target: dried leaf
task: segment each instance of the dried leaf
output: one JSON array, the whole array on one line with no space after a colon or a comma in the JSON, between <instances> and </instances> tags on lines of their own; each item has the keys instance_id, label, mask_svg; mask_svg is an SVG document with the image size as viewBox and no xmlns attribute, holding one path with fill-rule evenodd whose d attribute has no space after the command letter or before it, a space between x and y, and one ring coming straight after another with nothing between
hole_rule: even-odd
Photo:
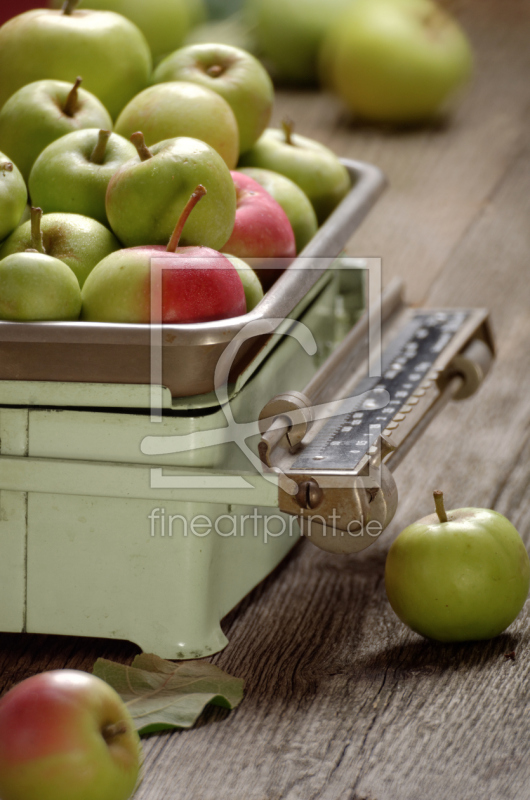
<instances>
[{"instance_id":1,"label":"dried leaf","mask_svg":"<svg viewBox=\"0 0 530 800\"><path fill-rule=\"evenodd\" d=\"M101 658L97 660L93 670L94 674L112 686L126 703L140 735L175 728L190 728L208 703L231 709L236 707L243 698L243 681L229 675L209 662L199 661L188 661L177 663L164 660L153 654L142 654L135 657L131 667Z\"/></svg>"}]
</instances>

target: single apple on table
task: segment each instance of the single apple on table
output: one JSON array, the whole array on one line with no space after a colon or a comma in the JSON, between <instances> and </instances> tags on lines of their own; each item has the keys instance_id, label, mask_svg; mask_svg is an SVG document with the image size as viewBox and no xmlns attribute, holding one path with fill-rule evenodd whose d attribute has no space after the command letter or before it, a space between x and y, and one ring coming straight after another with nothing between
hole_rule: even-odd
<instances>
[{"instance_id":1,"label":"single apple on table","mask_svg":"<svg viewBox=\"0 0 530 800\"><path fill-rule=\"evenodd\" d=\"M32 202L43 209L43 213L56 212L65 212L78 214L96 219L103 224L107 224L105 204L106 191L111 178L119 168L129 160L138 158L136 149L132 143L119 135L108 130L86 129L66 135L47 146L37 159L31 171L28 185Z\"/></svg>"},{"instance_id":2,"label":"single apple on table","mask_svg":"<svg viewBox=\"0 0 530 800\"><path fill-rule=\"evenodd\" d=\"M172 81L192 82L212 90L225 99L232 109L238 124L240 153L248 150L262 134L270 120L274 98L274 90L271 79L264 68L256 58L246 51L239 48L221 44L196 44L184 47L164 59L155 70L153 77L154 84Z\"/></svg>"},{"instance_id":3,"label":"single apple on table","mask_svg":"<svg viewBox=\"0 0 530 800\"><path fill-rule=\"evenodd\" d=\"M421 123L433 118L442 110L448 98L469 79L472 68L472 52L465 34L457 22L445 10L430 0L356 0L329 31L323 45L321 56L321 71L324 80L355 114L370 121L399 124Z\"/></svg>"},{"instance_id":4,"label":"single apple on table","mask_svg":"<svg viewBox=\"0 0 530 800\"><path fill-rule=\"evenodd\" d=\"M26 84L43 79L54 79L74 82L80 74L83 78L85 88L100 100L114 119L129 100L148 85L152 66L151 52L144 36L136 26L123 16L108 11L76 10L77 0L66 0L61 10L41 9L26 12L10 20L0 28L0 109L9 97ZM91 126L109 127L95 121Z\"/></svg>"},{"instance_id":5,"label":"single apple on table","mask_svg":"<svg viewBox=\"0 0 530 800\"><path fill-rule=\"evenodd\" d=\"M0 259L29 249L33 249L64 262L74 273L81 287L91 271L103 258L120 248L120 244L112 232L96 220L76 214L60 213L53 213L42 216L42 209L33 207L31 211L31 218L12 233L0 248Z\"/></svg>"},{"instance_id":6,"label":"single apple on table","mask_svg":"<svg viewBox=\"0 0 530 800\"><path fill-rule=\"evenodd\" d=\"M285 212L291 224L295 236L297 253L301 252L306 245L313 237L318 229L318 223L314 209L307 195L291 180L285 176L267 169L247 167L240 167L237 172L247 175L261 185L279 204Z\"/></svg>"},{"instance_id":7,"label":"single apple on table","mask_svg":"<svg viewBox=\"0 0 530 800\"><path fill-rule=\"evenodd\" d=\"M180 215L167 246L143 246L121 250L105 258L93 271L83 287L83 319L90 321L126 323L186 323L203 322L239 316L246 313L245 291L237 270L227 258L209 247L195 246L183 247L179 244L187 221L198 202L208 193L200 184L195 189ZM160 288L162 309L155 308L156 298L150 297L153 284Z\"/></svg>"},{"instance_id":8,"label":"single apple on table","mask_svg":"<svg viewBox=\"0 0 530 800\"><path fill-rule=\"evenodd\" d=\"M488 639L497 636L517 617L527 598L530 582L530 563L526 549L517 530L504 516L493 510L474 508L463 508L445 512L442 492L434 492L436 512L407 527L392 544L386 561L385 580L388 599L397 616L413 630L427 637L441 641L462 641Z\"/></svg>"},{"instance_id":9,"label":"single apple on table","mask_svg":"<svg viewBox=\"0 0 530 800\"><path fill-rule=\"evenodd\" d=\"M267 129L250 151L241 156L238 166L265 168L281 174L289 178L301 188L310 200L316 213L319 224L323 223L351 188L351 181L347 170L331 150L318 142L294 133L292 123L284 121L282 129Z\"/></svg>"},{"instance_id":10,"label":"single apple on table","mask_svg":"<svg viewBox=\"0 0 530 800\"><path fill-rule=\"evenodd\" d=\"M26 185L19 170L1 151L0 153L0 242L6 238L17 226L24 212L27 201L27 192Z\"/></svg>"},{"instance_id":11,"label":"single apple on table","mask_svg":"<svg viewBox=\"0 0 530 800\"><path fill-rule=\"evenodd\" d=\"M129 246L152 244L161 245L167 243L174 228L175 220L180 216L196 186L200 183L206 187L208 194L186 224L182 237L183 245L204 245L219 251L228 240L233 229L236 209L236 192L230 172L220 155L206 143L193 138L181 137L164 141L147 148L142 133L136 132L132 138L141 158L126 163L116 172L109 183L106 199L107 216L113 231L123 244Z\"/></svg>"},{"instance_id":12,"label":"single apple on table","mask_svg":"<svg viewBox=\"0 0 530 800\"><path fill-rule=\"evenodd\" d=\"M26 182L37 157L47 145L66 134L82 129L95 127L112 128L111 117L103 105L94 95L80 87L82 80L79 76L74 84L56 80L40 80L23 87L13 94L0 111L0 149L4 149L17 164Z\"/></svg>"},{"instance_id":13,"label":"single apple on table","mask_svg":"<svg viewBox=\"0 0 530 800\"><path fill-rule=\"evenodd\" d=\"M220 154L230 170L236 166L239 154L239 133L235 116L229 105L220 95L205 87L186 82L167 82L150 87L139 94L125 107L116 122L115 131L126 138L130 138L133 133L142 130L147 146L178 137L188 137L204 141Z\"/></svg>"},{"instance_id":14,"label":"single apple on table","mask_svg":"<svg viewBox=\"0 0 530 800\"><path fill-rule=\"evenodd\" d=\"M55 670L35 675L18 684L0 699L0 795L3 800L127 800L132 794L138 781L141 761L141 745L127 708L117 693L105 682L90 674L74 670Z\"/></svg>"},{"instance_id":15,"label":"single apple on table","mask_svg":"<svg viewBox=\"0 0 530 800\"><path fill-rule=\"evenodd\" d=\"M143 33L149 45L155 63L168 54L181 47L188 33L193 26L192 10L188 6L189 0L133 0L81 0L78 7L90 9L115 12L127 18L137 26ZM50 6L54 8L61 8L65 0L52 0Z\"/></svg>"},{"instance_id":16,"label":"single apple on table","mask_svg":"<svg viewBox=\"0 0 530 800\"><path fill-rule=\"evenodd\" d=\"M34 250L28 250L10 255L0 261L0 319L14 321L35 321L74 320L79 318L81 307L81 291L76 277L70 268L62 261Z\"/></svg>"}]
</instances>

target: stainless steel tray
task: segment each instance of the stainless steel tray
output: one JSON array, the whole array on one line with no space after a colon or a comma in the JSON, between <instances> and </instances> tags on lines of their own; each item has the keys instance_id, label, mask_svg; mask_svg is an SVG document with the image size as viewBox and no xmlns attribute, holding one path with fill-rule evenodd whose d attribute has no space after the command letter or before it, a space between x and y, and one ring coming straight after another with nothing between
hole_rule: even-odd
<instances>
[{"instance_id":1,"label":"stainless steel tray","mask_svg":"<svg viewBox=\"0 0 530 800\"><path fill-rule=\"evenodd\" d=\"M352 179L352 189L301 253L270 288L258 306L246 315L219 321L197 324L165 325L158 329L161 346L161 383L168 388L174 398L206 394L214 389L214 375L220 356L237 334L249 323L289 317L311 293L376 201L385 186L385 179L381 171L372 165L352 160L342 160ZM19 323L0 321L0 380L47 381L90 383L150 384L153 380L152 362L153 328L148 325L77 322ZM230 374L231 380L249 366L272 335L272 329L245 341L239 349Z\"/></svg>"}]
</instances>

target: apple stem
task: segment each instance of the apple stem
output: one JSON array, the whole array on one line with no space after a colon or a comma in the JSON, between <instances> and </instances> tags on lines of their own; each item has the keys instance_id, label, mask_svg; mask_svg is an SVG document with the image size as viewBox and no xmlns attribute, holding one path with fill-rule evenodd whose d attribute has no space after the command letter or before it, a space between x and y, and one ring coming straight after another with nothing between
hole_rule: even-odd
<instances>
[{"instance_id":1,"label":"apple stem","mask_svg":"<svg viewBox=\"0 0 530 800\"><path fill-rule=\"evenodd\" d=\"M46 252L44 246L43 235L41 229L41 220L43 212L41 208L37 207L31 207L30 211L31 229L31 248L40 253L45 254Z\"/></svg>"},{"instance_id":2,"label":"apple stem","mask_svg":"<svg viewBox=\"0 0 530 800\"><path fill-rule=\"evenodd\" d=\"M206 73L210 76L215 78L220 76L224 71L223 67L219 65L211 65L206 71Z\"/></svg>"},{"instance_id":3,"label":"apple stem","mask_svg":"<svg viewBox=\"0 0 530 800\"><path fill-rule=\"evenodd\" d=\"M106 154L107 144L112 132L108 130L100 130L98 136L98 140L90 156L89 161L92 163L100 165L103 163Z\"/></svg>"},{"instance_id":4,"label":"apple stem","mask_svg":"<svg viewBox=\"0 0 530 800\"><path fill-rule=\"evenodd\" d=\"M65 0L63 5L61 11L63 15L71 15L75 11L78 4L80 0Z\"/></svg>"},{"instance_id":5,"label":"apple stem","mask_svg":"<svg viewBox=\"0 0 530 800\"><path fill-rule=\"evenodd\" d=\"M294 122L287 118L282 121L282 126L285 136L285 143L289 145L293 145L292 137L294 130Z\"/></svg>"},{"instance_id":6,"label":"apple stem","mask_svg":"<svg viewBox=\"0 0 530 800\"><path fill-rule=\"evenodd\" d=\"M129 732L129 724L125 721L121 721L119 722L105 725L102 730L101 733L107 744L109 744L114 740L120 736L125 734Z\"/></svg>"},{"instance_id":7,"label":"apple stem","mask_svg":"<svg viewBox=\"0 0 530 800\"><path fill-rule=\"evenodd\" d=\"M145 161L153 157L153 155L148 148L145 143L144 136L142 132L136 132L131 135L130 140L133 143L137 150L141 160Z\"/></svg>"},{"instance_id":8,"label":"apple stem","mask_svg":"<svg viewBox=\"0 0 530 800\"><path fill-rule=\"evenodd\" d=\"M12 172L13 170L13 163L8 161L0 163L0 170L4 172Z\"/></svg>"},{"instance_id":9,"label":"apple stem","mask_svg":"<svg viewBox=\"0 0 530 800\"><path fill-rule=\"evenodd\" d=\"M448 518L445 510L443 496L443 492L439 491L434 491L433 494L435 505L436 512L438 516L440 523L444 523L448 521Z\"/></svg>"},{"instance_id":10,"label":"apple stem","mask_svg":"<svg viewBox=\"0 0 530 800\"><path fill-rule=\"evenodd\" d=\"M79 101L78 94L78 90L82 82L82 78L78 76L72 88L67 97L63 110L64 114L70 117L73 117L78 106Z\"/></svg>"},{"instance_id":11,"label":"apple stem","mask_svg":"<svg viewBox=\"0 0 530 800\"><path fill-rule=\"evenodd\" d=\"M186 222L192 211L202 197L204 197L207 193L206 188L202 185L198 185L194 191L181 214L167 247L167 252L175 252L178 246L182 232Z\"/></svg>"}]
</instances>

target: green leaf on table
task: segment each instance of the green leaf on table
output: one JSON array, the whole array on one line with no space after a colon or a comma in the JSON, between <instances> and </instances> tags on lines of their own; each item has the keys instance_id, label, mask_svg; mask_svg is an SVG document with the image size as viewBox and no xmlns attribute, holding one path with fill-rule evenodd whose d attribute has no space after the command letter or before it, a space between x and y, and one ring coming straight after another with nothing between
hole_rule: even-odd
<instances>
[{"instance_id":1,"label":"green leaf on table","mask_svg":"<svg viewBox=\"0 0 530 800\"><path fill-rule=\"evenodd\" d=\"M144 734L171 729L192 727L207 704L211 704L233 709L240 703L243 697L243 680L231 676L209 662L200 661L170 662L151 654L142 654L135 657L131 667L101 658L96 661L93 673L113 687L127 705L139 734Z\"/></svg>"}]
</instances>

